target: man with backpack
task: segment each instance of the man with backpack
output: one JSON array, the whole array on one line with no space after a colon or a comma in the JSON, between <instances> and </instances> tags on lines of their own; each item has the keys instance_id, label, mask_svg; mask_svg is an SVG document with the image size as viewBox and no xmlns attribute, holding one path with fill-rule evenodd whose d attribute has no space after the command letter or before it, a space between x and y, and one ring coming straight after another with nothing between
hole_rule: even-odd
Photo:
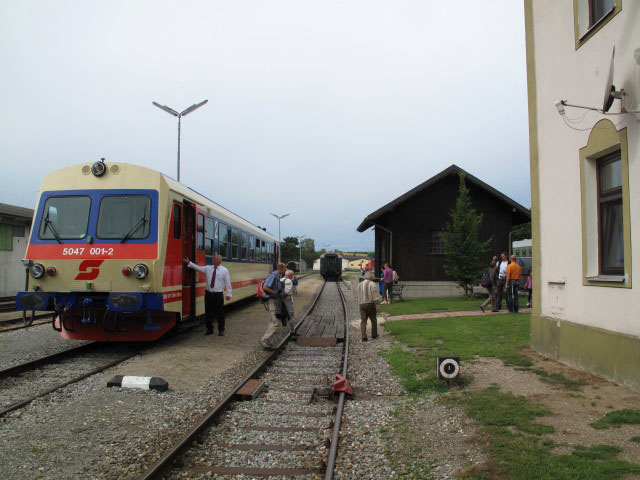
<instances>
[{"instance_id":1,"label":"man with backpack","mask_svg":"<svg viewBox=\"0 0 640 480\"><path fill-rule=\"evenodd\" d=\"M498 280L497 277L497 265L495 261L492 261L490 265L490 269L483 274L481 281L481 285L487 289L488 293L488 298L483 303L480 308L484 314L486 308L491 303L491 311L494 312L498 311L497 308L497 301L496 297Z\"/></svg>"},{"instance_id":2,"label":"man with backpack","mask_svg":"<svg viewBox=\"0 0 640 480\"><path fill-rule=\"evenodd\" d=\"M277 264L277 269L267 276L262 285L263 294L262 295L263 304L269 316L268 327L260 341L261 346L266 350L271 351L275 350L274 340L279 329L282 325L281 320L276 315L276 301L280 295L284 293L284 284L280 281L286 271L286 265L281 262Z\"/></svg>"}]
</instances>

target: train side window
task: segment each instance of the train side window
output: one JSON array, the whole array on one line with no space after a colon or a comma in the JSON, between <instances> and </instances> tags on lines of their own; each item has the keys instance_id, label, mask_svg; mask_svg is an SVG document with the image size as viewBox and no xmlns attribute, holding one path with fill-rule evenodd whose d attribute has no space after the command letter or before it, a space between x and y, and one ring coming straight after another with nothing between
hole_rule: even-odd
<instances>
[{"instance_id":1,"label":"train side window","mask_svg":"<svg viewBox=\"0 0 640 480\"><path fill-rule=\"evenodd\" d=\"M205 251L205 237L204 214L197 214L197 249L200 253Z\"/></svg>"},{"instance_id":2,"label":"train side window","mask_svg":"<svg viewBox=\"0 0 640 480\"><path fill-rule=\"evenodd\" d=\"M264 240L262 240L261 243L261 256L262 262L266 263L267 259L266 252L266 244Z\"/></svg>"},{"instance_id":3,"label":"train side window","mask_svg":"<svg viewBox=\"0 0 640 480\"><path fill-rule=\"evenodd\" d=\"M214 220L206 217L205 226L205 255L208 257L213 255L214 249Z\"/></svg>"},{"instance_id":4,"label":"train side window","mask_svg":"<svg viewBox=\"0 0 640 480\"><path fill-rule=\"evenodd\" d=\"M249 240L248 238L249 244L249 261L254 261L255 259L255 240L253 236L249 236Z\"/></svg>"},{"instance_id":5,"label":"train side window","mask_svg":"<svg viewBox=\"0 0 640 480\"><path fill-rule=\"evenodd\" d=\"M244 232L242 232L242 259L247 261L248 257L248 253L247 234Z\"/></svg>"},{"instance_id":6,"label":"train side window","mask_svg":"<svg viewBox=\"0 0 640 480\"><path fill-rule=\"evenodd\" d=\"M231 258L234 259L238 259L239 252L238 243L239 239L238 238L238 230L232 227L231 232Z\"/></svg>"},{"instance_id":7,"label":"train side window","mask_svg":"<svg viewBox=\"0 0 640 480\"><path fill-rule=\"evenodd\" d=\"M174 239L180 239L181 237L181 209L179 205L174 205L174 227L173 231Z\"/></svg>"},{"instance_id":8,"label":"train side window","mask_svg":"<svg viewBox=\"0 0 640 480\"><path fill-rule=\"evenodd\" d=\"M228 244L228 228L225 224L221 223L219 225L219 244L220 254L224 259L228 258L228 251L229 253Z\"/></svg>"},{"instance_id":9,"label":"train side window","mask_svg":"<svg viewBox=\"0 0 640 480\"><path fill-rule=\"evenodd\" d=\"M268 249L269 253L268 258L269 263L273 263L274 259L273 248L273 244L271 243L268 244Z\"/></svg>"}]
</instances>

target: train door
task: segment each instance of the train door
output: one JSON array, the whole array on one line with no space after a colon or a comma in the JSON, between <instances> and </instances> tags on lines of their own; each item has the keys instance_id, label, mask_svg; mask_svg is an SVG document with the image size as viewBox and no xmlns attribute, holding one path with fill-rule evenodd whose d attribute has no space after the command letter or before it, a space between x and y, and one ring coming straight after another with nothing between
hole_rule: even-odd
<instances>
[{"instance_id":1,"label":"train door","mask_svg":"<svg viewBox=\"0 0 640 480\"><path fill-rule=\"evenodd\" d=\"M182 256L191 259L196 263L195 236L195 223L196 219L195 210L195 205L184 200L182 207L183 212L182 217ZM195 314L196 273L194 269L188 268L183 262L182 283L182 310L183 318L189 317Z\"/></svg>"}]
</instances>

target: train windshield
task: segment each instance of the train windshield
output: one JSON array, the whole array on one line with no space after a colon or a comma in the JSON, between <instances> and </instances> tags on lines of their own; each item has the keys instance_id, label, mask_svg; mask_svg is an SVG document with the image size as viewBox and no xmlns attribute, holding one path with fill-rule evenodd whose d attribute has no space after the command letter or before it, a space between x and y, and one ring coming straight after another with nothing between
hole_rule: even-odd
<instances>
[{"instance_id":1,"label":"train windshield","mask_svg":"<svg viewBox=\"0 0 640 480\"><path fill-rule=\"evenodd\" d=\"M81 239L85 237L87 232L91 202L90 198L86 196L64 196L62 197L52 197L48 198L45 204L42 222L40 226L39 235L40 239L54 239L59 242L63 239Z\"/></svg>"},{"instance_id":2,"label":"train windshield","mask_svg":"<svg viewBox=\"0 0 640 480\"><path fill-rule=\"evenodd\" d=\"M150 229L151 201L150 196L142 195L115 195L113 196L106 196L101 199L96 235L98 238L107 239L120 239L123 243L130 239L137 239L148 238Z\"/></svg>"}]
</instances>

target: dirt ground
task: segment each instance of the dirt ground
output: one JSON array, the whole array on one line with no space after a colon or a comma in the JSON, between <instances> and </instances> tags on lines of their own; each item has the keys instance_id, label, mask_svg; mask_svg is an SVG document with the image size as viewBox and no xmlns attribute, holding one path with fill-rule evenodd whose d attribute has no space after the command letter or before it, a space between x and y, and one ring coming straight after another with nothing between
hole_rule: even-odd
<instances>
[{"instance_id":1,"label":"dirt ground","mask_svg":"<svg viewBox=\"0 0 640 480\"><path fill-rule=\"evenodd\" d=\"M568 389L561 385L553 385L543 382L537 374L504 366L501 360L493 358L480 358L464 367L463 374L471 377L471 382L466 388L473 390L481 390L495 383L504 391L523 396L532 402L544 406L553 413L539 418L538 422L554 426L555 432L549 436L552 441L563 446L554 449L554 453L561 454L571 453L575 445L591 446L597 444L615 445L623 450L618 457L636 463L640 462L640 444L629 440L633 437L640 435L640 425L623 425L602 430L593 429L589 424L602 418L610 411L624 409L640 409L640 393L539 355L530 349L525 352L534 364L533 368L545 369L549 374L558 373L572 380L580 380L587 383L575 389Z\"/></svg>"}]
</instances>

